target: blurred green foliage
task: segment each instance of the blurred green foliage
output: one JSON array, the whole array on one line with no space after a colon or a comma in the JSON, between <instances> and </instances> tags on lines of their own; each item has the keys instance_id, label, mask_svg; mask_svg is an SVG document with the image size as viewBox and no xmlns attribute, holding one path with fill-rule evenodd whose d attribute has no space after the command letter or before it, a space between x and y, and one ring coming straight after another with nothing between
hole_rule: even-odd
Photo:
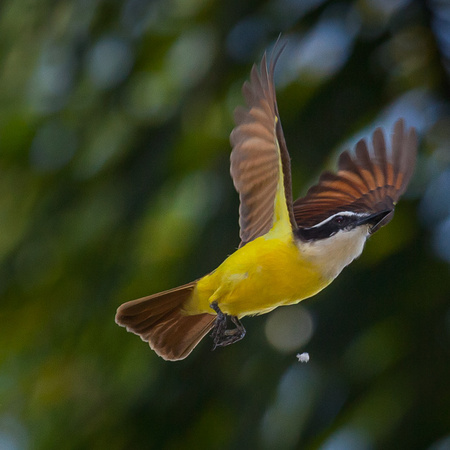
<instances>
[{"instance_id":1,"label":"blurred green foliage","mask_svg":"<svg viewBox=\"0 0 450 450\"><path fill-rule=\"evenodd\" d=\"M319 449L323 450L408 449L450 449L450 115L450 7L439 0L270 0L266 1L170 0L2 0L0 11L0 449ZM229 142L233 109L243 102L240 89L251 67L281 34L288 42L277 69L278 103L293 164L294 196L303 194L324 167L333 167L337 153L381 124L389 131L395 119L402 116L421 133L421 153L414 180L392 223L372 238L362 256L316 299L261 317L245 319L248 335L241 343L211 353L208 338L184 361L169 364L156 356L145 344L113 323L119 303L193 280L211 270L238 246L238 199L229 176ZM311 362L302 365L295 358L296 351L309 351Z\"/></svg>"}]
</instances>

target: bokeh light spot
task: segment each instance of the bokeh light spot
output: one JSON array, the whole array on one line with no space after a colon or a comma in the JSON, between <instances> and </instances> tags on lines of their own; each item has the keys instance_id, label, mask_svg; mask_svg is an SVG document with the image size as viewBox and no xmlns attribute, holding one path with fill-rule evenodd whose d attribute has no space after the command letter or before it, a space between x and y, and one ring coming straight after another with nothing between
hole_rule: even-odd
<instances>
[{"instance_id":1,"label":"bokeh light spot","mask_svg":"<svg viewBox=\"0 0 450 450\"><path fill-rule=\"evenodd\" d=\"M315 370L311 364L307 365L300 365L296 362L295 365L289 367L282 376L278 386L276 399L266 412L261 423L261 448L270 449L278 448L283 449L295 448L295 444L301 435L315 401L315 398L321 386L321 378L319 373Z\"/></svg>"},{"instance_id":2,"label":"bokeh light spot","mask_svg":"<svg viewBox=\"0 0 450 450\"><path fill-rule=\"evenodd\" d=\"M53 171L61 168L70 162L77 148L77 137L75 132L59 121L56 120L47 122L39 129L32 143L30 151L30 161L33 167L39 171L46 172Z\"/></svg>"},{"instance_id":3,"label":"bokeh light spot","mask_svg":"<svg viewBox=\"0 0 450 450\"><path fill-rule=\"evenodd\" d=\"M283 308L279 308L270 314L266 322L265 330L266 336L270 344L278 351L284 353L292 352L300 348L304 345L311 339L314 329L312 316L305 308L300 305L296 305Z\"/></svg>"},{"instance_id":4,"label":"bokeh light spot","mask_svg":"<svg viewBox=\"0 0 450 450\"><path fill-rule=\"evenodd\" d=\"M95 44L88 58L88 72L92 81L97 87L105 89L113 87L120 83L128 76L134 61L134 55L131 46L124 40L117 37L108 36L101 39Z\"/></svg>"},{"instance_id":5,"label":"bokeh light spot","mask_svg":"<svg viewBox=\"0 0 450 450\"><path fill-rule=\"evenodd\" d=\"M339 429L339 430L331 435L323 445L318 448L321 450L369 450L373 449L373 444L367 435L367 434L358 429L346 427L348 428Z\"/></svg>"},{"instance_id":6,"label":"bokeh light spot","mask_svg":"<svg viewBox=\"0 0 450 450\"><path fill-rule=\"evenodd\" d=\"M167 64L167 71L178 88L183 90L199 82L205 75L212 65L215 48L215 38L214 31L207 27L197 27L181 35L174 44L168 53Z\"/></svg>"},{"instance_id":7,"label":"bokeh light spot","mask_svg":"<svg viewBox=\"0 0 450 450\"><path fill-rule=\"evenodd\" d=\"M450 216L446 220L436 227L433 238L433 247L436 254L444 260L450 263Z\"/></svg>"},{"instance_id":8,"label":"bokeh light spot","mask_svg":"<svg viewBox=\"0 0 450 450\"><path fill-rule=\"evenodd\" d=\"M57 111L63 107L71 91L74 81L74 77L76 62L72 55L71 49L67 46L48 43L43 48L36 67L30 79L28 93L28 100L32 108L41 113L47 113Z\"/></svg>"},{"instance_id":9,"label":"bokeh light spot","mask_svg":"<svg viewBox=\"0 0 450 450\"><path fill-rule=\"evenodd\" d=\"M443 172L440 176L431 182L426 191L421 202L420 209L420 217L426 225L433 226L449 217L450 217L450 195L448 195L450 191L450 170L448 170Z\"/></svg>"}]
</instances>

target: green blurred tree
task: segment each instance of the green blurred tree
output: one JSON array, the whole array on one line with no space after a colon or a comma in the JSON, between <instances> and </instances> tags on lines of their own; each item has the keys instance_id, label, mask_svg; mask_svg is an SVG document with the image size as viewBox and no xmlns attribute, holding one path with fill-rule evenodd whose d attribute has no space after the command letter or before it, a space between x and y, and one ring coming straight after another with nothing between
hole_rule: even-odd
<instances>
[{"instance_id":1,"label":"green blurred tree","mask_svg":"<svg viewBox=\"0 0 450 450\"><path fill-rule=\"evenodd\" d=\"M391 2L329 0L220 2L211 0L36 1L4 0L0 6L0 417L0 448L187 449L275 448L280 449L445 449L450 447L450 281L450 237L449 8L444 2L409 0ZM338 280L319 296L287 311L245 320L249 335L240 343L212 353L207 339L185 362L167 363L155 356L143 342L114 324L115 308L124 301L184 283L209 272L238 246L238 199L229 176L229 142L233 109L243 102L240 89L252 66L280 35L289 42L277 71L278 103L293 164L294 195L302 194L325 166L333 167L337 153L380 124L389 128L400 115L421 134L421 153L414 180L392 223L372 238L360 260L344 271ZM275 346L270 322L287 323L283 346ZM305 338L288 317L306 318L312 330ZM293 342L312 356L308 364L297 363Z\"/></svg>"}]
</instances>

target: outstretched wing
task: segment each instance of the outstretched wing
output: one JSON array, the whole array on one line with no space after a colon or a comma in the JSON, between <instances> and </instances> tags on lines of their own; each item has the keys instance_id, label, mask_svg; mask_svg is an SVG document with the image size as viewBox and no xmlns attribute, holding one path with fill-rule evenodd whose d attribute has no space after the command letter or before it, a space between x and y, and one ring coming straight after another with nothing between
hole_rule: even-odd
<instances>
[{"instance_id":1,"label":"outstretched wing","mask_svg":"<svg viewBox=\"0 0 450 450\"><path fill-rule=\"evenodd\" d=\"M333 213L351 210L357 212L376 212L386 210L392 211L397 201L406 189L414 169L417 151L417 136L414 128L405 129L404 119L400 119L395 123L389 153L382 129L377 127L372 136L372 145L370 150L364 138L356 144L354 157L347 149L339 156L338 173L324 172L320 177L319 182L308 190L306 196L295 201L293 209L297 225L303 227L310 227L324 220ZM392 212L383 221L384 226L392 217Z\"/></svg>"},{"instance_id":2,"label":"outstretched wing","mask_svg":"<svg viewBox=\"0 0 450 450\"><path fill-rule=\"evenodd\" d=\"M275 89L273 78L275 65L284 46L275 53L271 59L267 68L266 55L264 54L259 71L255 64L251 71L250 82L245 82L243 86L243 94L247 104L247 108L239 107L235 110L235 121L236 125L231 134L230 139L233 149L231 155L231 174L236 189L240 196L240 228L241 246L254 239L267 233L272 227L276 219L275 214L275 200L282 195L282 202L286 203L288 217L292 227L296 228L292 207L292 195L290 161L278 113Z\"/></svg>"}]
</instances>

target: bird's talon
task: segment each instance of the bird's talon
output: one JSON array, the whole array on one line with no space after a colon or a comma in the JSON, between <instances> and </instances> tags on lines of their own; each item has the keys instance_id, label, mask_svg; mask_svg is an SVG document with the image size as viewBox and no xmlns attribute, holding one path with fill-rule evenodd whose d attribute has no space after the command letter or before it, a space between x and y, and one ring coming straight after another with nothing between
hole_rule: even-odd
<instances>
[{"instance_id":1,"label":"bird's talon","mask_svg":"<svg viewBox=\"0 0 450 450\"><path fill-rule=\"evenodd\" d=\"M216 301L211 304L211 308L216 312L217 316L215 325L213 331L211 334L214 343L212 351L219 347L230 345L242 339L245 335L246 331L239 319L235 316L229 316L221 311ZM236 325L236 328L231 329L227 329L227 317L230 317L232 322Z\"/></svg>"}]
</instances>

